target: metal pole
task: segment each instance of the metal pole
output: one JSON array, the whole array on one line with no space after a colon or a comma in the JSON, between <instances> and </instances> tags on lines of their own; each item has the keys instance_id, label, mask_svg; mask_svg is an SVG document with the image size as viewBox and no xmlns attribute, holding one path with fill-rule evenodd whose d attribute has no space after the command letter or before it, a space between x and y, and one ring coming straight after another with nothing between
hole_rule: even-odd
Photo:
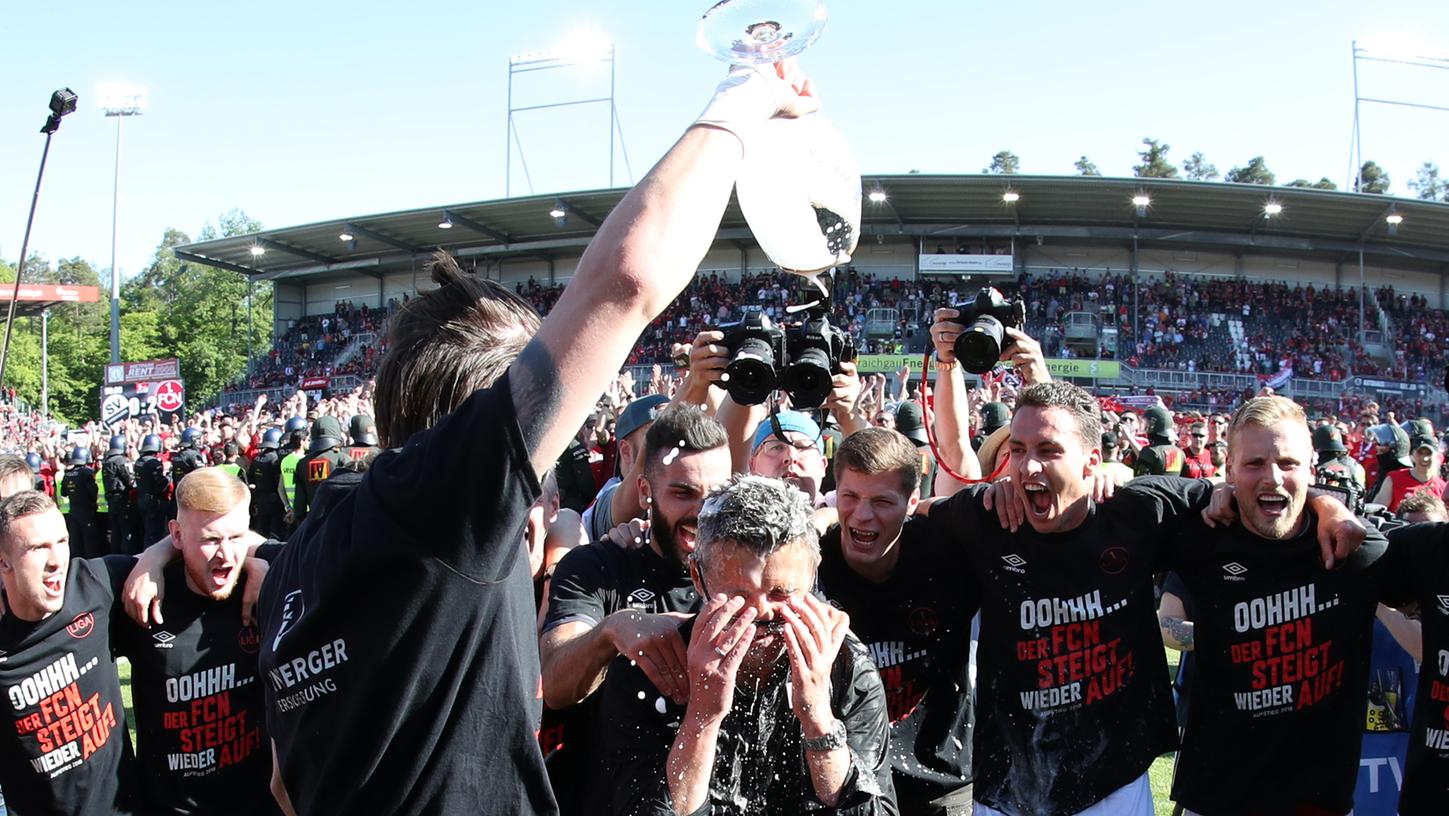
<instances>
[{"instance_id":1,"label":"metal pole","mask_svg":"<svg viewBox=\"0 0 1449 816\"><path fill-rule=\"evenodd\" d=\"M610 70L610 113L608 125L609 133L609 187L614 187L615 122L617 118L615 95L615 79L616 75L615 46L611 45L609 54Z\"/></svg>"},{"instance_id":2,"label":"metal pole","mask_svg":"<svg viewBox=\"0 0 1449 816\"><path fill-rule=\"evenodd\" d=\"M254 327L253 322L253 295L254 283L252 278L248 277L247 282L247 308L248 324L247 347L248 352L247 363L247 368L248 378L252 375L254 366L253 361L254 357L253 344Z\"/></svg>"},{"instance_id":3,"label":"metal pole","mask_svg":"<svg viewBox=\"0 0 1449 816\"><path fill-rule=\"evenodd\" d=\"M507 99L508 111L506 129L506 159L505 182L505 198L511 197L511 150L513 135L513 89L514 65L510 59L508 76Z\"/></svg>"},{"instance_id":4,"label":"metal pole","mask_svg":"<svg viewBox=\"0 0 1449 816\"><path fill-rule=\"evenodd\" d=\"M1360 98L1357 67L1358 63L1358 51L1355 39L1352 43L1352 58L1354 96L1353 155L1351 165L1352 190L1356 192L1360 190L1362 183L1362 163L1360 112Z\"/></svg>"},{"instance_id":5,"label":"metal pole","mask_svg":"<svg viewBox=\"0 0 1449 816\"><path fill-rule=\"evenodd\" d=\"M41 399L42 417L48 418L49 414L48 407L48 320L50 312L48 308L43 310L41 314L42 356L42 376Z\"/></svg>"},{"instance_id":6,"label":"metal pole","mask_svg":"<svg viewBox=\"0 0 1449 816\"><path fill-rule=\"evenodd\" d=\"M38 196L51 142L53 131L47 132L35 188L33 195L16 271L16 275L8 310L3 345L0 349L0 386L3 386L5 372L8 361L8 353L23 272L25 265L29 238L38 201Z\"/></svg>"},{"instance_id":7,"label":"metal pole","mask_svg":"<svg viewBox=\"0 0 1449 816\"><path fill-rule=\"evenodd\" d=\"M1364 261L1364 252L1363 245L1360 244L1358 252L1360 279L1360 312L1359 316L1360 342L1360 346L1364 345L1366 336L1365 331L1365 311L1366 287Z\"/></svg>"},{"instance_id":8,"label":"metal pole","mask_svg":"<svg viewBox=\"0 0 1449 816\"><path fill-rule=\"evenodd\" d=\"M119 173L124 115L117 115L117 132L113 187L113 213L111 253L110 343L110 363L115 364L120 363L120 344L119 301L120 279L116 257L119 187Z\"/></svg>"}]
</instances>

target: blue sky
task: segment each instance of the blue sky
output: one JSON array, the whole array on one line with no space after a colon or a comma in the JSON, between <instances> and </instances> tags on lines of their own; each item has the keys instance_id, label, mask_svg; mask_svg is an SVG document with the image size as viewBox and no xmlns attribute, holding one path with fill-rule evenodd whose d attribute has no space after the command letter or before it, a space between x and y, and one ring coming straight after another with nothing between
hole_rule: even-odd
<instances>
[{"instance_id":1,"label":"blue sky","mask_svg":"<svg viewBox=\"0 0 1449 816\"><path fill-rule=\"evenodd\" d=\"M96 109L96 86L111 80L144 84L151 94L145 115L124 122L118 266L129 276L146 264L167 226L192 234L223 211L239 207L268 227L503 197L508 56L548 48L584 31L617 43L617 101L628 158L637 179L702 108L723 68L693 45L693 30L705 0L515 3L436 1L420 4L257 1L249 4L116 3L12 4L5 14L9 67L0 81L0 259L16 259L43 139L37 134L51 90L68 84L81 96L80 111L66 119L52 150L31 248L49 258L80 256L109 269L115 124ZM1199 149L1222 171L1262 153L1282 183L1299 176L1346 182L1352 111L1351 41L1403 37L1449 53L1449 2L1425 0L1380 4L1327 0L1275 2L937 2L830 0L830 26L802 63L817 81L828 114L854 146L864 173L978 173L1001 148L1018 153L1025 173L1066 174L1084 153L1107 175L1129 175L1142 136L1169 142L1176 163ZM608 160L606 107L519 114L517 125L536 193L606 187ZM1421 162L1436 161L1449 172L1449 114L1372 106L1364 111L1364 154L1389 168L1398 195ZM1449 106L1449 72L1377 66L1361 68L1362 93ZM574 69L520 77L514 88L518 105L581 98L607 90L607 75ZM513 193L528 193L520 164L514 163ZM616 159L616 184L629 183L621 150Z\"/></svg>"}]
</instances>

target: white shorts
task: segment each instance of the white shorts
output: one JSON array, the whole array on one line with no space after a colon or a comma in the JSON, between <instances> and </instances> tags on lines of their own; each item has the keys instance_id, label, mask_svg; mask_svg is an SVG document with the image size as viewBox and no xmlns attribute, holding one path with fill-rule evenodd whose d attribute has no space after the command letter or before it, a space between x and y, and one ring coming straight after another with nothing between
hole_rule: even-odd
<instances>
[{"instance_id":1,"label":"white shorts","mask_svg":"<svg viewBox=\"0 0 1449 816\"><path fill-rule=\"evenodd\" d=\"M1111 793L1107 797L1075 815L1076 816L1154 816L1154 805L1148 775L1144 775ZM1008 816L977 801L974 806L974 816Z\"/></svg>"}]
</instances>

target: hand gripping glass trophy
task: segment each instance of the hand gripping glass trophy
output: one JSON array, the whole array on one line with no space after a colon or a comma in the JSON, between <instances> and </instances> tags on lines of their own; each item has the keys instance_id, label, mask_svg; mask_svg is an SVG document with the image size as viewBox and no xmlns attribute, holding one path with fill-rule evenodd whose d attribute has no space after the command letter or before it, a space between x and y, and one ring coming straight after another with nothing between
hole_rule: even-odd
<instances>
[{"instance_id":1,"label":"hand gripping glass trophy","mask_svg":"<svg viewBox=\"0 0 1449 816\"><path fill-rule=\"evenodd\" d=\"M745 143L744 160L735 189L744 216L760 246L772 262L784 270L811 278L848 261L858 241L861 210L861 181L855 156L839 132L818 112L795 118L776 118L741 139ZM700 47L717 58L736 65L759 66L778 63L798 54L820 37L828 18L822 0L722 0L703 14L696 37Z\"/></svg>"}]
</instances>

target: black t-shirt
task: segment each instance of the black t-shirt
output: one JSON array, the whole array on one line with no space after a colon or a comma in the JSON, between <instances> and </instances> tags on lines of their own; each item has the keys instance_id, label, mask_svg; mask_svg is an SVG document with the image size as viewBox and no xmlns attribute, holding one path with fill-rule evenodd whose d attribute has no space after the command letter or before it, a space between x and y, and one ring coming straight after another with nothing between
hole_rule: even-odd
<instances>
[{"instance_id":1,"label":"black t-shirt","mask_svg":"<svg viewBox=\"0 0 1449 816\"><path fill-rule=\"evenodd\" d=\"M260 638L255 625L242 626L241 603L246 581L245 573L227 601L213 601L196 594L187 586L183 561L170 563L164 574L163 622L144 629L128 620L117 622L113 639L116 652L131 660L138 754L147 812L181 814L266 814L279 812L270 790L271 752L264 726L263 694L256 669ZM274 545L266 545L257 553L264 559L276 551Z\"/></svg>"},{"instance_id":2,"label":"black t-shirt","mask_svg":"<svg viewBox=\"0 0 1449 816\"><path fill-rule=\"evenodd\" d=\"M978 608L975 580L958 546L935 530L931 518L915 516L904 525L897 547L901 550L894 572L884 583L871 582L853 571L842 556L839 526L831 529L821 540L822 559L818 575L820 590L832 603L850 615L851 631L861 640L879 672L885 693L891 728L890 760L899 804L906 813L971 782L971 750L974 719L969 661L971 621Z\"/></svg>"},{"instance_id":3,"label":"black t-shirt","mask_svg":"<svg viewBox=\"0 0 1449 816\"><path fill-rule=\"evenodd\" d=\"M1209 529L1200 519L1187 523L1179 537L1175 569L1193 597L1196 677L1176 772L1172 798L1189 809L1208 816L1243 813L1246 805L1254 814L1292 814L1304 806L1338 813L1351 810L1361 741L1373 621L1381 590L1381 559L1387 546L1382 535L1370 525L1366 542L1337 570L1323 568L1314 514L1310 510L1303 533L1281 542L1258 537L1239 524Z\"/></svg>"},{"instance_id":4,"label":"black t-shirt","mask_svg":"<svg viewBox=\"0 0 1449 816\"><path fill-rule=\"evenodd\" d=\"M404 448L381 454L357 486L329 507L316 510L274 561L261 597L262 639L260 661L267 706L267 727L277 745L282 778L298 813L552 813L556 811L535 734L540 712L537 637L530 571L521 535L527 512L539 492L505 377L473 395L433 427L413 435Z\"/></svg>"},{"instance_id":5,"label":"black t-shirt","mask_svg":"<svg viewBox=\"0 0 1449 816\"><path fill-rule=\"evenodd\" d=\"M1153 591L1153 575L1176 528L1210 499L1209 483L1168 477L1144 477L1121 488L1110 502L1092 506L1082 524L1065 533L1041 534L1026 524L1015 535L1001 528L994 513L982 509L983 487L971 487L932 507L930 513L966 553L976 573L981 597L973 793L976 800L1006 813L1059 816L1084 810L1145 773L1155 757L1176 747L1177 733Z\"/></svg>"},{"instance_id":6,"label":"black t-shirt","mask_svg":"<svg viewBox=\"0 0 1449 816\"><path fill-rule=\"evenodd\" d=\"M137 771L127 732L118 674L110 649L110 631L118 612L118 592L134 560L123 555L98 559L70 561L62 609L36 624L7 613L0 621L0 685L7 695L7 739L0 741L0 783L9 806L15 813L69 815L136 814Z\"/></svg>"},{"instance_id":7,"label":"black t-shirt","mask_svg":"<svg viewBox=\"0 0 1449 816\"><path fill-rule=\"evenodd\" d=\"M808 813L847 816L882 816L897 813L887 752L889 733L883 689L877 672L860 642L848 633L831 671L831 709L846 728L851 765L836 808L827 808L816 798L800 742L801 729L789 701L789 657L782 657L773 675L757 684L737 682L732 707L721 725L706 804L687 816L797 816ZM601 732L602 784L589 787L603 792L593 803L592 814L623 816L681 816L670 806L666 776L667 759L686 709L661 696L642 670L622 656L615 659L599 692L602 720L613 726ZM686 643L691 639L693 618L680 627Z\"/></svg>"},{"instance_id":8,"label":"black t-shirt","mask_svg":"<svg viewBox=\"0 0 1449 816\"><path fill-rule=\"evenodd\" d=\"M1449 524L1417 524L1388 531L1389 551L1383 559L1386 588L1384 601L1392 605L1415 599L1420 604L1423 647L1416 699L1411 721L1409 746L1398 808L1401 816L1441 816L1449 807Z\"/></svg>"},{"instance_id":9,"label":"black t-shirt","mask_svg":"<svg viewBox=\"0 0 1449 816\"><path fill-rule=\"evenodd\" d=\"M596 627L610 614L629 607L646 613L697 612L701 603L688 574L662 557L647 545L627 551L609 542L603 541L569 551L557 564L550 586L549 605L543 632L569 622L583 622ZM612 725L599 722L599 695L595 693L578 704L561 710L545 709L539 737L553 787L563 813L592 813L585 787L600 756L595 747L599 730Z\"/></svg>"}]
</instances>

